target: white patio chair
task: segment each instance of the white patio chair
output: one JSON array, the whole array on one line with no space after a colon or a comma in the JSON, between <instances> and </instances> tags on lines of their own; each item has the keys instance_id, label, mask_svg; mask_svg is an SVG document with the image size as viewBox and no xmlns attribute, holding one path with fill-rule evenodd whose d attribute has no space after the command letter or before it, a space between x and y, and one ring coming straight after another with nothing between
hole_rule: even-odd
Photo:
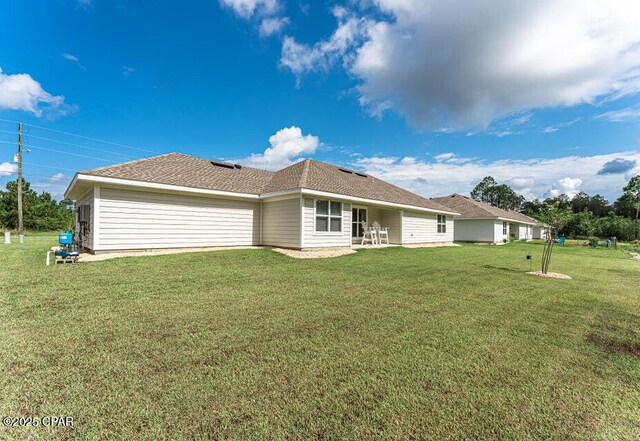
<instances>
[{"instance_id":1,"label":"white patio chair","mask_svg":"<svg viewBox=\"0 0 640 441\"><path fill-rule=\"evenodd\" d=\"M363 230L363 234L362 238L361 245L365 245L368 240L372 245L376 245L378 241L378 237L377 232L374 227L369 227L366 222L362 221L361 223Z\"/></svg>"},{"instance_id":2,"label":"white patio chair","mask_svg":"<svg viewBox=\"0 0 640 441\"><path fill-rule=\"evenodd\" d=\"M376 230L377 234L378 244L383 244L383 240L385 240L387 245L389 245L390 244L389 239L389 235L388 228L384 227L381 227L381 226L376 220L373 224L373 226Z\"/></svg>"}]
</instances>

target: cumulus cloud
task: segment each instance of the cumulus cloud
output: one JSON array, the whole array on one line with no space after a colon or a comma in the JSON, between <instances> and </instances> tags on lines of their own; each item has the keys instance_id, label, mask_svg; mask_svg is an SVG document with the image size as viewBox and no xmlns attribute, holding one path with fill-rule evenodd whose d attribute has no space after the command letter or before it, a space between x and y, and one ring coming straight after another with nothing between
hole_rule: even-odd
<instances>
[{"instance_id":1,"label":"cumulus cloud","mask_svg":"<svg viewBox=\"0 0 640 441\"><path fill-rule=\"evenodd\" d=\"M7 162L2 162L4 163L0 163L0 177L8 176L13 174L16 173L18 168L16 164Z\"/></svg>"},{"instance_id":2,"label":"cumulus cloud","mask_svg":"<svg viewBox=\"0 0 640 441\"><path fill-rule=\"evenodd\" d=\"M598 172L599 175L614 174L623 174L634 169L637 163L636 160L628 160L621 158L617 158L604 164Z\"/></svg>"},{"instance_id":3,"label":"cumulus cloud","mask_svg":"<svg viewBox=\"0 0 640 441\"><path fill-rule=\"evenodd\" d=\"M289 22L289 18L286 17L277 18L273 17L262 19L259 30L261 36L265 37L280 33L283 29Z\"/></svg>"},{"instance_id":4,"label":"cumulus cloud","mask_svg":"<svg viewBox=\"0 0 640 441\"><path fill-rule=\"evenodd\" d=\"M528 199L541 198L551 195L556 192L575 194L577 187L590 193L599 193L613 200L619 196L622 188L628 180L627 175L598 175L603 164L618 158L640 162L640 151L625 152L590 156L569 156L551 159L542 159L515 160L507 159L489 162L471 158L464 162L438 161L419 160L411 157L359 157L351 166L427 197L443 196L454 192L468 194L484 176L493 176L497 181L506 183Z\"/></svg>"},{"instance_id":5,"label":"cumulus cloud","mask_svg":"<svg viewBox=\"0 0 640 441\"><path fill-rule=\"evenodd\" d=\"M309 155L315 153L320 144L318 137L310 134L304 135L299 127L294 126L281 129L269 138L270 147L260 154L253 154L246 158L235 161L245 165L270 170L277 170L288 166L302 159L302 155Z\"/></svg>"},{"instance_id":6,"label":"cumulus cloud","mask_svg":"<svg viewBox=\"0 0 640 441\"><path fill-rule=\"evenodd\" d=\"M278 9L279 5L278 0L220 0L221 5L231 9L236 15L244 19L250 19L254 14L259 13L267 15L272 14Z\"/></svg>"},{"instance_id":7,"label":"cumulus cloud","mask_svg":"<svg viewBox=\"0 0 640 441\"><path fill-rule=\"evenodd\" d=\"M405 116L412 125L422 127L485 128L493 121L524 109L564 106L595 102L600 99L614 99L640 91L640 2L633 0L545 0L534 2L516 2L501 0L474 2L458 0L444 2L433 0L369 0L375 12L366 18L343 12L338 18L337 33L347 33L349 37L341 41L349 47L331 45L336 35L312 45L300 45L291 36L284 39L281 64L299 76L309 71L326 69L327 64L340 60L349 72L359 80L359 102L375 116L392 109Z\"/></svg>"},{"instance_id":8,"label":"cumulus cloud","mask_svg":"<svg viewBox=\"0 0 640 441\"><path fill-rule=\"evenodd\" d=\"M283 40L280 64L294 73L298 80L304 73L314 70L326 70L338 60L343 59L346 67L349 63L351 58L347 53L357 43L362 40L365 31L371 24L370 20L357 17L351 14L343 7L336 7L331 11L338 21L338 27L328 39L309 45L299 43L292 37L286 36Z\"/></svg>"},{"instance_id":9,"label":"cumulus cloud","mask_svg":"<svg viewBox=\"0 0 640 441\"><path fill-rule=\"evenodd\" d=\"M62 114L68 113L70 108L64 105L64 96L56 96L52 95L43 89L39 82L35 81L29 74L4 74L0 67L0 109L20 110L30 112L39 117L46 111Z\"/></svg>"},{"instance_id":10,"label":"cumulus cloud","mask_svg":"<svg viewBox=\"0 0 640 441\"><path fill-rule=\"evenodd\" d=\"M580 192L580 187L583 182L581 178L574 178L566 177L559 180L553 184L552 189L549 191L549 195L553 197L557 197L563 194L568 196L571 199Z\"/></svg>"}]
</instances>

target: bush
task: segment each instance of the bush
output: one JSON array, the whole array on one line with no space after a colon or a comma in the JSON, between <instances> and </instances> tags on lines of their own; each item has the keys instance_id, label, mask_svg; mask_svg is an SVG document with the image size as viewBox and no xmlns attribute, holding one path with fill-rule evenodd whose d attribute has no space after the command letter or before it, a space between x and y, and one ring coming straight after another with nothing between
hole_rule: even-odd
<instances>
[{"instance_id":1,"label":"bush","mask_svg":"<svg viewBox=\"0 0 640 441\"><path fill-rule=\"evenodd\" d=\"M590 237L587 243L589 247L593 247L594 248L598 247L599 243L599 239L596 237Z\"/></svg>"}]
</instances>

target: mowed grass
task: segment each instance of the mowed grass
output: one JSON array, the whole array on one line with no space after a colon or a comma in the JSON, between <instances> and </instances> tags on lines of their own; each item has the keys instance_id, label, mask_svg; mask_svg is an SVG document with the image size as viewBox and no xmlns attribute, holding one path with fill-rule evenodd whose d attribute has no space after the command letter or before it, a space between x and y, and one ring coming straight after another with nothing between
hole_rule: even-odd
<instances>
[{"instance_id":1,"label":"mowed grass","mask_svg":"<svg viewBox=\"0 0 640 441\"><path fill-rule=\"evenodd\" d=\"M527 253L533 253L536 270L543 246L531 243L447 248L368 250L333 259L295 260L268 250L244 250L116 259L97 263L44 267L44 253L55 241L55 237L31 236L25 244L0 247L0 414L16 416L73 415L74 428L0 428L0 439L311 439L640 439L640 264L618 250L557 246L550 270L571 275L573 280L545 279L528 275Z\"/></svg>"}]
</instances>

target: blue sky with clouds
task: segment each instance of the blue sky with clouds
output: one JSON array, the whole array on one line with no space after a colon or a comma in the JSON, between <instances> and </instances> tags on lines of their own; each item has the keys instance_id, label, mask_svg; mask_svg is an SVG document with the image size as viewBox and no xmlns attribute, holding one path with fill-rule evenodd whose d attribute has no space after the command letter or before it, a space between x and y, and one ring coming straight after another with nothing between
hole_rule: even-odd
<instances>
[{"instance_id":1,"label":"blue sky with clouds","mask_svg":"<svg viewBox=\"0 0 640 441\"><path fill-rule=\"evenodd\" d=\"M0 120L0 162L0 186L14 178L15 120L29 124L25 172L37 187L60 195L75 171L169 151L237 161L272 170L308 157L361 169L426 196L468 191L488 173L530 198L584 190L614 199L628 178L640 171L640 4L631 0L559 0L534 2L389 0L315 1L289 0L199 0L184 2L81 0L23 0L0 5Z\"/></svg>"}]
</instances>

